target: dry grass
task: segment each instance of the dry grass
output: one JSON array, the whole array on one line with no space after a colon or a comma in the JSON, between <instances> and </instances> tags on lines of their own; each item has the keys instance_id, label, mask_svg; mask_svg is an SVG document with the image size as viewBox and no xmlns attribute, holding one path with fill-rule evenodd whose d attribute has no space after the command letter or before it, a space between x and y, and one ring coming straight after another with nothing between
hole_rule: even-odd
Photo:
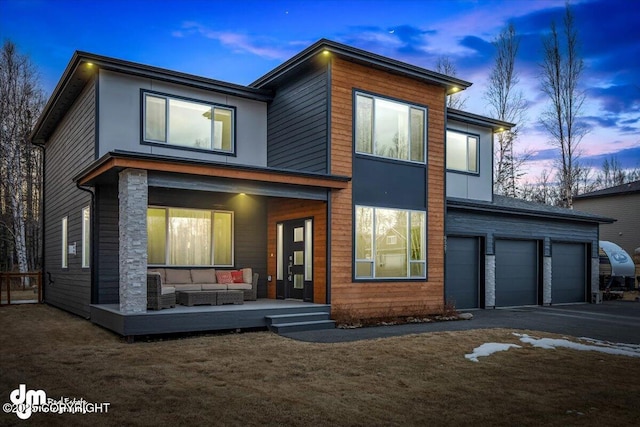
<instances>
[{"instance_id":1,"label":"dry grass","mask_svg":"<svg viewBox=\"0 0 640 427\"><path fill-rule=\"evenodd\" d=\"M198 336L190 338L125 344L120 338L88 322L42 304L1 307L2 343L0 351L0 401L9 402L9 392L24 382L28 388L45 390L49 397L83 398L90 402L111 402L109 414L79 415L34 414L29 421L41 425L257 425L343 425L347 426L410 425L594 425L640 425L640 359L563 349L545 350L527 346L495 354L474 364L463 357L484 342L519 343L508 329L436 333L341 344L317 344L294 341L266 332ZM14 415L0 414L0 424L24 425Z\"/></svg>"}]
</instances>

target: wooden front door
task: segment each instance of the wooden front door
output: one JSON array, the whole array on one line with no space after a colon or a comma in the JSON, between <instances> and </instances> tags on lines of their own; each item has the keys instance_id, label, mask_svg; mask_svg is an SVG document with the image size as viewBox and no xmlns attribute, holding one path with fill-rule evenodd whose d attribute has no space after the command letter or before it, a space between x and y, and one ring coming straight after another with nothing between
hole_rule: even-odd
<instances>
[{"instance_id":1,"label":"wooden front door","mask_svg":"<svg viewBox=\"0 0 640 427\"><path fill-rule=\"evenodd\" d=\"M298 219L281 223L282 230L281 241L276 243L281 246L280 259L276 262L281 263L280 269L283 273L281 279L276 281L277 298L286 298L297 299L312 302L313 298L312 254L313 246L312 226L313 222L311 219Z\"/></svg>"}]
</instances>

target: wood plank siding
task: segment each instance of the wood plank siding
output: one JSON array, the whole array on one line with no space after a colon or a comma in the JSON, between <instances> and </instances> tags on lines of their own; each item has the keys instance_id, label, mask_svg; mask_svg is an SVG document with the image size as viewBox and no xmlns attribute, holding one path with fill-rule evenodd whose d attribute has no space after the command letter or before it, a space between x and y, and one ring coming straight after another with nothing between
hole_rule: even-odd
<instances>
[{"instance_id":1,"label":"wood plank siding","mask_svg":"<svg viewBox=\"0 0 640 427\"><path fill-rule=\"evenodd\" d=\"M326 257L327 251L327 202L282 198L269 198L267 205L267 243L268 274L272 276L272 281L267 283L267 298L276 298L276 224L283 221L304 218L313 218L313 302L322 304L327 303L327 261Z\"/></svg>"},{"instance_id":2,"label":"wood plank siding","mask_svg":"<svg viewBox=\"0 0 640 427\"><path fill-rule=\"evenodd\" d=\"M436 311L442 309L444 302L444 232L445 198L444 187L445 89L334 57L331 64L331 173L341 175L352 176L353 166L353 90L360 90L425 106L428 108L426 199L427 203L427 280L388 282L390 281L353 282L353 200L351 183L344 189L331 192L331 303L334 314L340 310L347 310L360 317L374 317L398 314L408 315L413 312Z\"/></svg>"},{"instance_id":3,"label":"wood plank siding","mask_svg":"<svg viewBox=\"0 0 640 427\"><path fill-rule=\"evenodd\" d=\"M83 90L46 143L44 180L45 184L44 215L44 270L45 274L44 291L45 302L84 317L88 317L91 297L91 269L81 267L82 241L82 209L92 203L90 194L77 188L72 178L95 160L96 88L94 79ZM61 224L63 216L68 218L68 244L76 243L76 255L68 254L68 268L62 268L62 229Z\"/></svg>"},{"instance_id":4,"label":"wood plank siding","mask_svg":"<svg viewBox=\"0 0 640 427\"><path fill-rule=\"evenodd\" d=\"M94 249L98 254L95 268L97 268L96 279L98 283L97 304L119 303L119 218L118 185L96 185L96 227L97 239L94 239Z\"/></svg>"},{"instance_id":5,"label":"wood plank siding","mask_svg":"<svg viewBox=\"0 0 640 427\"><path fill-rule=\"evenodd\" d=\"M317 63L307 66L305 72L283 84L278 90L268 109L267 133L268 137L267 158L267 164L271 167L300 170L322 173L327 173L327 143L328 76L326 64Z\"/></svg>"}]
</instances>

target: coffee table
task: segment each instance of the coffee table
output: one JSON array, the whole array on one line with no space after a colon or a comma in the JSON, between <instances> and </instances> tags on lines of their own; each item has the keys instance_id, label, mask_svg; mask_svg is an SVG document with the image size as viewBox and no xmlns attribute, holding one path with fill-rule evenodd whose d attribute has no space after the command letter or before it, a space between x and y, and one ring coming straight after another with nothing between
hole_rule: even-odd
<instances>
[{"instance_id":1,"label":"coffee table","mask_svg":"<svg viewBox=\"0 0 640 427\"><path fill-rule=\"evenodd\" d=\"M189 306L198 305L217 305L217 295L219 291L177 291L176 294L178 304Z\"/></svg>"}]
</instances>

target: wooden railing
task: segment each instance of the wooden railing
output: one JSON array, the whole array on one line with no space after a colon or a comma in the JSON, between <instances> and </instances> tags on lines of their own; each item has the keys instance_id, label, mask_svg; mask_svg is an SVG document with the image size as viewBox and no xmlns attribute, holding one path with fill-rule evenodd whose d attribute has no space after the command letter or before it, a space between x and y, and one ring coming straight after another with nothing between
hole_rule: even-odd
<instances>
[{"instance_id":1,"label":"wooden railing","mask_svg":"<svg viewBox=\"0 0 640 427\"><path fill-rule=\"evenodd\" d=\"M42 290L41 273L37 271L33 272L22 273L8 272L0 272L0 305L8 305L14 303L34 302L38 303L42 302Z\"/></svg>"}]
</instances>

